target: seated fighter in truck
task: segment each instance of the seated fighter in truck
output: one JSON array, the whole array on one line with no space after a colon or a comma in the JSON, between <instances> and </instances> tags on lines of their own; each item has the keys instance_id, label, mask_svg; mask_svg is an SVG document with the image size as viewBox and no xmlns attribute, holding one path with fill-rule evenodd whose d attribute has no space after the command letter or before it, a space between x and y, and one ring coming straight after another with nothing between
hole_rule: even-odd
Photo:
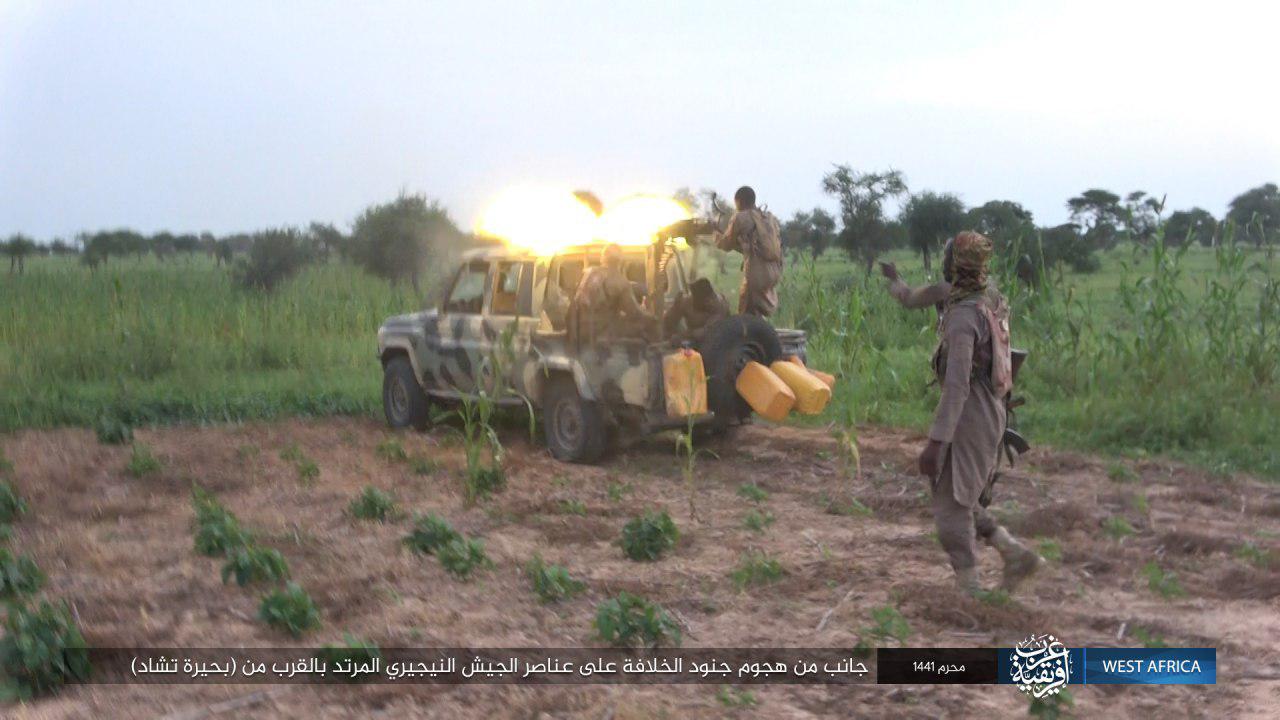
<instances>
[{"instance_id":1,"label":"seated fighter in truck","mask_svg":"<svg viewBox=\"0 0 1280 720\"><path fill-rule=\"evenodd\" d=\"M591 346L603 340L634 338L652 340L656 327L656 318L637 303L632 284L624 274L622 251L619 245L611 244L602 249L602 264L589 270L579 285L569 310L569 329L571 343L578 347Z\"/></svg>"},{"instance_id":2,"label":"seated fighter in truck","mask_svg":"<svg viewBox=\"0 0 1280 720\"><path fill-rule=\"evenodd\" d=\"M663 319L664 335L669 338L698 340L708 326L730 315L730 308L725 298L716 291L708 279L700 278L691 283L689 292L678 297L667 311Z\"/></svg>"}]
</instances>

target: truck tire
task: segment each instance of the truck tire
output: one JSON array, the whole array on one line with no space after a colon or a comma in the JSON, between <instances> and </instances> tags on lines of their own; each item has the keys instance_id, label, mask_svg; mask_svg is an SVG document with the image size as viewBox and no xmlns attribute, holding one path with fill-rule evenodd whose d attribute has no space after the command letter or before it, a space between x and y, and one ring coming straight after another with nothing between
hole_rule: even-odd
<instances>
[{"instance_id":1,"label":"truck tire","mask_svg":"<svg viewBox=\"0 0 1280 720\"><path fill-rule=\"evenodd\" d=\"M383 394L384 414L389 425L394 428L412 427L418 430L426 430L429 424L429 402L416 377L409 359L404 354L397 354L388 361L384 368Z\"/></svg>"},{"instance_id":2,"label":"truck tire","mask_svg":"<svg viewBox=\"0 0 1280 720\"><path fill-rule=\"evenodd\" d=\"M714 419L707 430L719 434L748 417L752 412L750 406L738 394L735 387L737 376L749 361L755 361L767 366L781 358L781 344L774 328L763 318L752 315L734 315L720 321L708 328L700 343L699 348L708 377L707 393L708 407L714 414Z\"/></svg>"},{"instance_id":3,"label":"truck tire","mask_svg":"<svg viewBox=\"0 0 1280 720\"><path fill-rule=\"evenodd\" d=\"M597 461L604 453L607 442L607 432L602 411L597 403L585 400L579 394L572 377L562 374L551 378L543 397L543 423L547 445L554 457L560 460L577 463L591 463Z\"/></svg>"}]
</instances>

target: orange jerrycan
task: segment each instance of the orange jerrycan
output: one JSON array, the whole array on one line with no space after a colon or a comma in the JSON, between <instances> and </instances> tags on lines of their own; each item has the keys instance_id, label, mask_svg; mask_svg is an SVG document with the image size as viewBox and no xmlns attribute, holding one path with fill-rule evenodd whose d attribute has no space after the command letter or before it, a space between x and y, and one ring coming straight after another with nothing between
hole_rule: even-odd
<instances>
[{"instance_id":1,"label":"orange jerrycan","mask_svg":"<svg viewBox=\"0 0 1280 720\"><path fill-rule=\"evenodd\" d=\"M785 418L796 402L796 396L786 383L767 367L755 361L749 361L736 379L735 388L740 396L748 403L755 412L766 419L777 422Z\"/></svg>"},{"instance_id":2,"label":"orange jerrycan","mask_svg":"<svg viewBox=\"0 0 1280 720\"><path fill-rule=\"evenodd\" d=\"M663 357L663 371L667 413L671 418L705 414L707 409L706 375L701 355L695 351L687 348Z\"/></svg>"},{"instance_id":3,"label":"orange jerrycan","mask_svg":"<svg viewBox=\"0 0 1280 720\"><path fill-rule=\"evenodd\" d=\"M791 390L796 398L795 409L802 414L812 415L821 413L831 399L831 389L804 367L798 363L783 361L776 361L769 367Z\"/></svg>"},{"instance_id":4,"label":"orange jerrycan","mask_svg":"<svg viewBox=\"0 0 1280 720\"><path fill-rule=\"evenodd\" d=\"M788 359L790 362L806 368L808 372L821 381L831 390L834 391L834 384L836 379L834 375L807 367L799 357L795 355L791 355Z\"/></svg>"}]
</instances>

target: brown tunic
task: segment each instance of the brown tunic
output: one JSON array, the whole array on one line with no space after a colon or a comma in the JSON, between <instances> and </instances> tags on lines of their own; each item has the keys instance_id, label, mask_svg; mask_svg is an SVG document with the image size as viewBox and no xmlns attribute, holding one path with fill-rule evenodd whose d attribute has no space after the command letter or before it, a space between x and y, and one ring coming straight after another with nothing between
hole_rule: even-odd
<instances>
[{"instance_id":1,"label":"brown tunic","mask_svg":"<svg viewBox=\"0 0 1280 720\"><path fill-rule=\"evenodd\" d=\"M1006 409L1002 399L996 396L984 378L990 378L990 367L974 369L975 347L991 343L990 327L977 303L982 301L979 296L957 302L947 309L942 319L941 340L937 357L945 367L945 375L939 377L942 391L928 438L947 444L948 460L941 471L951 476L944 479L950 484L955 501L965 507L977 507L979 497L996 467L998 445L1005 427Z\"/></svg>"},{"instance_id":2,"label":"brown tunic","mask_svg":"<svg viewBox=\"0 0 1280 720\"><path fill-rule=\"evenodd\" d=\"M619 270L600 265L589 269L579 286L570 307L571 331L574 341L592 343L607 338L630 337L643 337L654 318L638 304L634 296L631 284Z\"/></svg>"},{"instance_id":3,"label":"brown tunic","mask_svg":"<svg viewBox=\"0 0 1280 720\"><path fill-rule=\"evenodd\" d=\"M776 288L782 273L782 260L780 248L768 247L762 227L767 220L760 210L754 208L736 212L731 219L727 229L717 242L719 248L726 251L739 251L743 256L743 278L741 286L738 313L743 314L753 314L768 317L776 310L778 302Z\"/></svg>"}]
</instances>

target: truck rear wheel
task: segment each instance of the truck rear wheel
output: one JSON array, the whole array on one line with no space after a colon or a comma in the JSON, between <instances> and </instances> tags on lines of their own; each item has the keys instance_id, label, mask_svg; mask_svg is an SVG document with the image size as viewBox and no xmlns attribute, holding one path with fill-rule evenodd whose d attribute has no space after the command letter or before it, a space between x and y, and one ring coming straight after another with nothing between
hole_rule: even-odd
<instances>
[{"instance_id":1,"label":"truck rear wheel","mask_svg":"<svg viewBox=\"0 0 1280 720\"><path fill-rule=\"evenodd\" d=\"M607 430L602 412L597 403L585 400L580 396L572 377L560 375L551 379L543 397L543 423L547 444L553 456L560 460L578 463L591 463L597 461L604 453L607 441Z\"/></svg>"},{"instance_id":2,"label":"truck rear wheel","mask_svg":"<svg viewBox=\"0 0 1280 720\"><path fill-rule=\"evenodd\" d=\"M699 347L708 377L707 384L708 409L714 413L714 421L707 427L711 433L722 433L730 426L739 423L751 415L751 408L737 392L735 386L738 375L750 360L767 366L781 358L782 348L776 331L765 319L752 315L734 315L712 325L704 334Z\"/></svg>"},{"instance_id":3,"label":"truck rear wheel","mask_svg":"<svg viewBox=\"0 0 1280 720\"><path fill-rule=\"evenodd\" d=\"M389 425L394 428L412 427L419 430L426 430L429 424L429 402L416 377L409 359L403 355L396 355L387 362L384 369L383 393L384 413Z\"/></svg>"}]
</instances>

